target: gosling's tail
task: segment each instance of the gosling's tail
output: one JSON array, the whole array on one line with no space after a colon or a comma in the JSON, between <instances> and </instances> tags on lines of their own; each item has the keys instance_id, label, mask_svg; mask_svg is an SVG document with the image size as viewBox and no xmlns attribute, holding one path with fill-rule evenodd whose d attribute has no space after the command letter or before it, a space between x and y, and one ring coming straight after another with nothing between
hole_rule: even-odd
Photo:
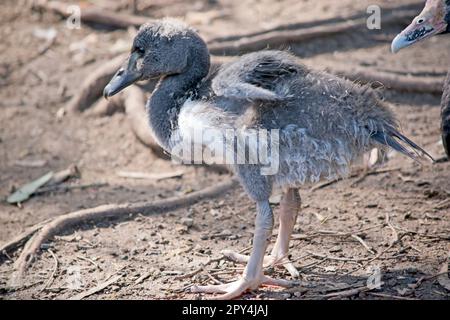
<instances>
[{"instance_id":1,"label":"gosling's tail","mask_svg":"<svg viewBox=\"0 0 450 320\"><path fill-rule=\"evenodd\" d=\"M431 155L418 145L414 142L399 132L396 128L390 126L386 127L385 125L385 131L380 131L372 133L371 138L377 142L383 145L388 146L393 149L403 154L420 163L422 158L429 158L432 162L436 162Z\"/></svg>"}]
</instances>

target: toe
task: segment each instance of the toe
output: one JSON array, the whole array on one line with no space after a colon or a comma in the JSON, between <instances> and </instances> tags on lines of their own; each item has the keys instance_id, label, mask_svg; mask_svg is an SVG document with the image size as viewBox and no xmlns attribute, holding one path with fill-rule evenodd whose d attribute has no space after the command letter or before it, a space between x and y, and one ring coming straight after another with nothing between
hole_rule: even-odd
<instances>
[{"instance_id":1,"label":"toe","mask_svg":"<svg viewBox=\"0 0 450 320\"><path fill-rule=\"evenodd\" d=\"M234 252L230 250L223 250L221 253L227 258L232 261L240 263L247 263L249 260L249 256L248 256Z\"/></svg>"},{"instance_id":2,"label":"toe","mask_svg":"<svg viewBox=\"0 0 450 320\"><path fill-rule=\"evenodd\" d=\"M292 287L296 285L298 285L298 283L294 281L290 281L281 279L274 279L270 277L264 276L263 277L263 284L273 286L285 287L286 288Z\"/></svg>"},{"instance_id":3,"label":"toe","mask_svg":"<svg viewBox=\"0 0 450 320\"><path fill-rule=\"evenodd\" d=\"M228 284L223 284L221 285L213 285L201 286L197 286L195 285L191 287L191 292L194 293L225 293L227 292Z\"/></svg>"}]
</instances>

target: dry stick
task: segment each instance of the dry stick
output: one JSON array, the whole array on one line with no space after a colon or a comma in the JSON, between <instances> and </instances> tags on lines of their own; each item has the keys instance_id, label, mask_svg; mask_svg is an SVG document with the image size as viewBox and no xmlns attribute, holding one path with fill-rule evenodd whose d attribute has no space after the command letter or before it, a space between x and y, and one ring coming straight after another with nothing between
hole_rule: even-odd
<instances>
[{"instance_id":1,"label":"dry stick","mask_svg":"<svg viewBox=\"0 0 450 320\"><path fill-rule=\"evenodd\" d=\"M69 298L69 300L81 300L87 297L103 290L112 284L116 282L121 278L124 276L122 274L112 277L112 278L105 282L100 284L93 288Z\"/></svg>"},{"instance_id":2,"label":"dry stick","mask_svg":"<svg viewBox=\"0 0 450 320\"><path fill-rule=\"evenodd\" d=\"M73 96L66 107L67 112L72 113L76 113L81 112L89 107L98 97L102 96L103 89L107 85L111 78L117 71L126 58L126 54L121 54L107 62L102 64L96 69L83 81L83 85L75 96Z\"/></svg>"},{"instance_id":3,"label":"dry stick","mask_svg":"<svg viewBox=\"0 0 450 320\"><path fill-rule=\"evenodd\" d=\"M36 195L43 194L50 192L66 192L72 190L79 189L84 190L82 189L95 188L99 188L104 187L110 185L107 183L93 183L91 184L71 185L54 185L52 186L39 188L34 194Z\"/></svg>"},{"instance_id":4,"label":"dry stick","mask_svg":"<svg viewBox=\"0 0 450 320\"><path fill-rule=\"evenodd\" d=\"M210 258L206 263L201 265L200 267L193 271L189 273L175 277L174 280L180 280L193 277L204 270L206 266L210 265L211 263L220 261L220 260L224 259L224 258L223 254L222 256L215 258Z\"/></svg>"},{"instance_id":5,"label":"dry stick","mask_svg":"<svg viewBox=\"0 0 450 320\"><path fill-rule=\"evenodd\" d=\"M169 159L168 155L159 145L155 140L149 129L148 118L145 108L146 102L146 97L144 92L137 86L133 86L124 92L124 104L126 115L131 126L133 132L140 142L151 149L158 157L165 159Z\"/></svg>"},{"instance_id":6,"label":"dry stick","mask_svg":"<svg viewBox=\"0 0 450 320\"><path fill-rule=\"evenodd\" d=\"M293 234L291 238L293 239L291 240L304 240L312 238L321 236L340 237L350 237L353 235L358 235L362 233L363 232L381 227L382 227L386 224L378 224L376 225L364 228L351 232L342 232L330 230L318 230L316 233L312 234L301 235L299 234Z\"/></svg>"},{"instance_id":7,"label":"dry stick","mask_svg":"<svg viewBox=\"0 0 450 320\"><path fill-rule=\"evenodd\" d=\"M205 270L206 266L210 265L212 263L217 262L225 258L226 258L223 254L222 256L215 258L210 258L206 263L201 265L200 267L193 271L187 274L175 277L175 280L180 280L193 277L204 270ZM240 255L241 254L252 248L252 246L249 246L239 251Z\"/></svg>"},{"instance_id":8,"label":"dry stick","mask_svg":"<svg viewBox=\"0 0 450 320\"><path fill-rule=\"evenodd\" d=\"M334 180L325 182L321 184L315 186L310 189L312 192L321 189L325 188L331 185L341 181L346 180L343 178L339 178ZM369 176L381 174L401 170L400 166L397 168L386 169L380 170L372 171L365 173L364 177ZM348 179L356 178L361 176L360 173L356 173L351 175Z\"/></svg>"},{"instance_id":9,"label":"dry stick","mask_svg":"<svg viewBox=\"0 0 450 320\"><path fill-rule=\"evenodd\" d=\"M103 8L99 8L92 6L85 7L81 6L81 18L82 22L97 23L117 28L127 28L131 26L138 27L145 23L153 21L147 17L118 13L106 10ZM71 4L64 3L57 1L37 0L33 0L33 8L53 12L58 14L66 18L72 15L73 11L69 10Z\"/></svg>"},{"instance_id":10,"label":"dry stick","mask_svg":"<svg viewBox=\"0 0 450 320\"><path fill-rule=\"evenodd\" d=\"M362 238L355 234L352 234L351 237L358 241L369 253L374 254L376 253L374 251Z\"/></svg>"},{"instance_id":11,"label":"dry stick","mask_svg":"<svg viewBox=\"0 0 450 320\"><path fill-rule=\"evenodd\" d=\"M402 76L373 70L354 67L349 69L337 69L333 68L328 70L334 74L345 77L351 80L363 83L370 83L374 86L381 86L398 91L403 92L429 93L436 94L441 94L443 89L444 77L429 78L421 77Z\"/></svg>"},{"instance_id":12,"label":"dry stick","mask_svg":"<svg viewBox=\"0 0 450 320\"><path fill-rule=\"evenodd\" d=\"M88 221L95 221L114 218L122 218L129 219L134 215L139 214L148 215L165 212L188 206L202 200L220 196L237 185L237 180L231 179L214 186L180 197L174 197L162 200L158 200L153 202L116 204L104 205L98 207L76 211L57 217L46 224L27 242L21 254L14 265L17 272L16 279L21 279L24 273L43 243L51 237L62 231L79 224Z\"/></svg>"},{"instance_id":13,"label":"dry stick","mask_svg":"<svg viewBox=\"0 0 450 320\"><path fill-rule=\"evenodd\" d=\"M50 286L53 282L54 281L56 272L58 268L58 260L56 256L50 248L48 251L52 256L54 260L54 267L52 273L50 277L44 286L40 291L40 293L42 292Z\"/></svg>"},{"instance_id":14,"label":"dry stick","mask_svg":"<svg viewBox=\"0 0 450 320\"><path fill-rule=\"evenodd\" d=\"M428 238L433 239L438 239L446 241L449 241L450 239L450 235L448 236L432 234L427 234L414 231L399 226L395 226L391 224L394 228L404 232L405 234L409 234L416 235L420 237Z\"/></svg>"},{"instance_id":15,"label":"dry stick","mask_svg":"<svg viewBox=\"0 0 450 320\"><path fill-rule=\"evenodd\" d=\"M369 258L346 258L338 257L323 255L316 253L315 253L308 251L308 252L311 256L318 257L318 258L332 260L337 261L341 261L352 262L357 263L367 261L371 259Z\"/></svg>"},{"instance_id":16,"label":"dry stick","mask_svg":"<svg viewBox=\"0 0 450 320\"><path fill-rule=\"evenodd\" d=\"M385 294L381 293L377 293L369 292L368 294L373 296L386 298L400 300L417 300L419 299L405 297L394 295Z\"/></svg>"},{"instance_id":17,"label":"dry stick","mask_svg":"<svg viewBox=\"0 0 450 320\"><path fill-rule=\"evenodd\" d=\"M258 34L250 35L246 35L239 37L233 37L236 39L229 41L221 41L213 40L209 41L209 49L212 54L219 54L240 52L261 50L270 46L278 46L290 43L297 43L317 38L330 36L351 31L357 29L366 28L366 18L348 20L344 19L338 22L323 24L323 21L319 21L312 27L307 27L297 26L295 29L295 24L282 27L286 30L280 30L280 25ZM383 17L383 24L386 25L395 23L397 24L403 20L407 21L414 17L416 10L405 10L399 11L393 8L392 13Z\"/></svg>"},{"instance_id":18,"label":"dry stick","mask_svg":"<svg viewBox=\"0 0 450 320\"><path fill-rule=\"evenodd\" d=\"M399 237L396 228L391 224L390 219L390 217L389 212L386 212L385 216L385 220L386 224L392 231L392 236L391 243L397 243L399 241Z\"/></svg>"},{"instance_id":19,"label":"dry stick","mask_svg":"<svg viewBox=\"0 0 450 320\"><path fill-rule=\"evenodd\" d=\"M22 245L38 231L47 223L51 221L51 219L48 219L36 225L31 227L8 242L1 247L0 248L0 257L1 259L3 255L7 257L8 253L10 253L14 252L19 249Z\"/></svg>"}]
</instances>

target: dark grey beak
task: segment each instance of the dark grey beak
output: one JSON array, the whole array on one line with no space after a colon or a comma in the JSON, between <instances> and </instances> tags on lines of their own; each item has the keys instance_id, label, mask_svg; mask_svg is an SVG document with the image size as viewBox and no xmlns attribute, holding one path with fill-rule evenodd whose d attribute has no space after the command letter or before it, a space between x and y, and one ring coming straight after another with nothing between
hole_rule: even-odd
<instances>
[{"instance_id":1,"label":"dark grey beak","mask_svg":"<svg viewBox=\"0 0 450 320\"><path fill-rule=\"evenodd\" d=\"M136 70L136 62L137 58L134 53L129 58L126 69L125 67L120 68L112 78L106 87L104 88L103 95L106 99L118 93L125 88L138 81L142 78L142 74Z\"/></svg>"}]
</instances>

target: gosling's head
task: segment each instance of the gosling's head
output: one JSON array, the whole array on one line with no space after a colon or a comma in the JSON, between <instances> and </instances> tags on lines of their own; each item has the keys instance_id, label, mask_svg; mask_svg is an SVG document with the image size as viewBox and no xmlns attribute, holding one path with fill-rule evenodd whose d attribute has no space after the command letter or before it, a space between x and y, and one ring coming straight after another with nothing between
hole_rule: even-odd
<instances>
[{"instance_id":1,"label":"gosling's head","mask_svg":"<svg viewBox=\"0 0 450 320\"><path fill-rule=\"evenodd\" d=\"M133 41L130 54L122 67L118 70L104 90L104 97L107 98L114 95L137 81L180 74L186 72L192 65L194 60L199 60L207 64L206 68L209 68L209 54L205 43L194 30L182 22L174 19L164 19L156 22L145 24L139 30Z\"/></svg>"},{"instance_id":2,"label":"gosling's head","mask_svg":"<svg viewBox=\"0 0 450 320\"><path fill-rule=\"evenodd\" d=\"M396 53L403 48L407 47L422 40L438 34L449 33L450 31L450 0L427 0L423 11L414 19L412 23L393 40L391 48L392 48L392 52Z\"/></svg>"}]
</instances>

